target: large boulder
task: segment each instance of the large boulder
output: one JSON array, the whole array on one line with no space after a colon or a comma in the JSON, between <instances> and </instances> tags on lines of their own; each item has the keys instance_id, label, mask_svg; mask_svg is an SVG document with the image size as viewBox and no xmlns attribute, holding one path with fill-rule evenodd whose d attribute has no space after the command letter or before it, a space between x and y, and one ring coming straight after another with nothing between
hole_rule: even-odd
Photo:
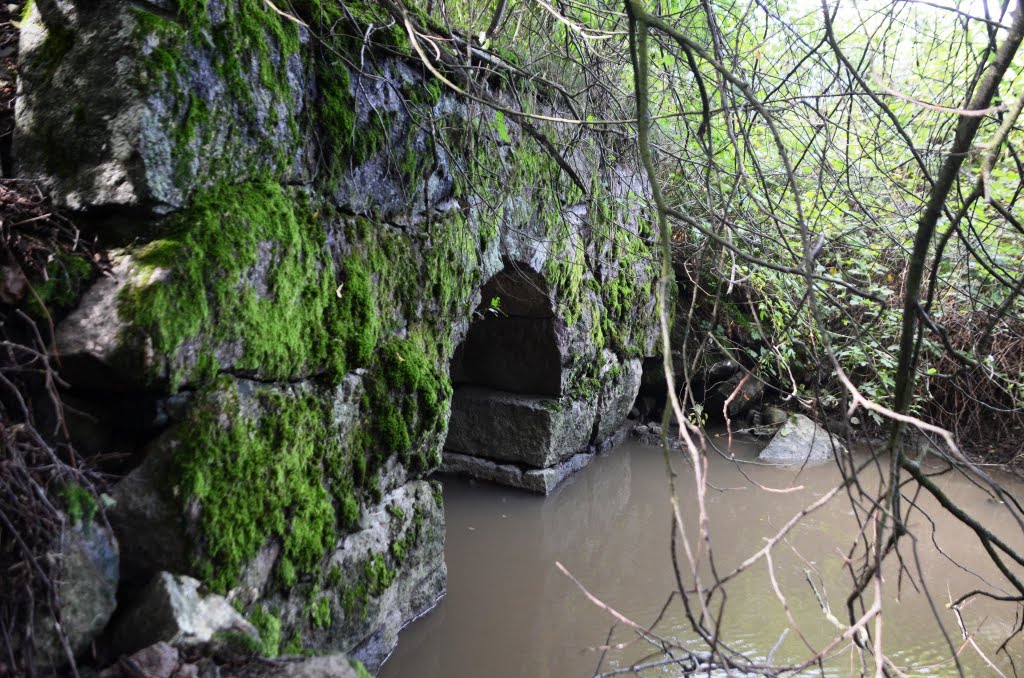
<instances>
[{"instance_id":1,"label":"large boulder","mask_svg":"<svg viewBox=\"0 0 1024 678\"><path fill-rule=\"evenodd\" d=\"M838 455L845 454L846 450L842 443L806 416L792 413L787 421L778 431L758 457L760 461L783 465L819 464L833 460Z\"/></svg>"},{"instance_id":2,"label":"large boulder","mask_svg":"<svg viewBox=\"0 0 1024 678\"><path fill-rule=\"evenodd\" d=\"M109 513L109 519L122 544L123 573L129 578L145 577L160 569L185 570L189 563L190 550L179 500L175 497L172 484L166 481L176 472L174 453L178 443L174 429L162 435L147 448L143 462L110 490L116 503Z\"/></svg>"},{"instance_id":3,"label":"large boulder","mask_svg":"<svg viewBox=\"0 0 1024 678\"><path fill-rule=\"evenodd\" d=\"M423 480L409 482L384 495L379 503L367 508L361 516L359 530L341 539L325 565L328 576L322 590L298 586L287 592L285 597L271 596L263 598L259 604L265 609L278 609L284 627L300 628L305 648L331 651L341 648L375 672L395 647L401 627L434 607L446 591L447 570L444 558L444 517L439 486ZM310 608L317 610L311 620Z\"/></svg>"}]
</instances>

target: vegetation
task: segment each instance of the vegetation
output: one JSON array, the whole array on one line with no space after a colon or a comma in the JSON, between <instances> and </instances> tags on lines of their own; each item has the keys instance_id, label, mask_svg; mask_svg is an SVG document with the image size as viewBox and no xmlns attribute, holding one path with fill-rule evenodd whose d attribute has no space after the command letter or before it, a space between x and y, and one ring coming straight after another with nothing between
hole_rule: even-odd
<instances>
[{"instance_id":1,"label":"vegetation","mask_svg":"<svg viewBox=\"0 0 1024 678\"><path fill-rule=\"evenodd\" d=\"M420 58L437 66L472 62L472 48L480 52L472 78L435 73L451 89L486 99L485 82L514 82L526 72L544 83L556 109L490 102L505 118L600 130L617 153L634 141L648 181L645 199L663 252L659 291L664 353L672 407L693 472L693 491L702 498L708 487L701 458L709 452L700 432L685 425L695 398L688 385L701 368L727 355L799 410L841 421L849 439L873 448L875 463L888 466L888 481L880 490L863 486L854 463L843 460L844 483L835 492L849 496L863 529L851 543L845 635L862 634L860 661L883 675L899 671L881 647L866 640L881 631L881 613L866 593L881 582L882 562L909 558L909 544L927 540L927 531L911 532L911 519L922 511L915 499L923 491L967 527L1005 578L999 585L952 599L954 615L976 595L995 596L1019 610L1024 598L1024 559L995 527L963 512L922 469L921 461L973 477L1006 509L1005 524L1020 524L1022 509L977 463L1018 461L1024 432L1024 363L1020 263L1024 234L1018 215L1021 193L1019 99L1024 13L1005 2L948 6L938 3L646 2L538 4L443 2L426 4L434 21L472 37L465 59L427 29L409 37ZM696 543L680 533L691 559L678 564L679 594L694 601L687 614L721 667L799 671L821 659L813 647L804 666L764 667L731 650L716 634L732 573L701 582L701 572L715 572L703 510ZM578 285L568 250L551 276L567 291ZM678 375L673 371L671 336L678 337L686 364ZM575 151L564 135L556 135L552 158ZM754 554L751 563L771 557L771 546ZM556 162L568 183L572 172Z\"/></svg>"},{"instance_id":2,"label":"vegetation","mask_svg":"<svg viewBox=\"0 0 1024 678\"><path fill-rule=\"evenodd\" d=\"M920 465L926 454L987 488L1014 525L1024 524L1024 509L978 463L1017 461L1024 442L1024 365L1020 129L1024 11L990 3L953 8L925 2L808 4L786 0L547 3L444 1L235 0L217 17L203 0L178 0L175 11L132 9L136 41L147 46L133 82L141 97L170 91L164 116L173 188L153 199L167 215L148 225L160 238L126 244L133 271L118 300L118 315L157 359L146 365L145 387L192 395L176 454L178 507L197 524L194 566L211 588L226 593L270 537L282 545L275 586L305 588L305 630L316 633L344 618L362 620L424 536L424 515L391 510L391 519L411 522L354 572L324 571L325 555L361 521L365 504L382 501L382 470L393 455L416 477L435 469L452 391L445 366L453 351L450 319L466 316L502 226L512 224L553 247L543 267L564 325L586 328L592 353L573 364L569 388L578 398L595 395L603 350L627 359L651 353L639 328L648 312L658 312L670 401L701 503L707 490L702 432L687 424L697 402L690 385L698 371L727 356L795 408L843 422L848 439L870 446L869 463L887 467L884 487L867 488L852 460L840 460L844 482L829 496L849 496L862 528L848 550L850 586L838 639L854 639L862 665L897 672L881 644L881 611L869 597L887 559L899 561L928 535L909 529L923 492L972 532L1006 581L950 601L957 614L976 595L1024 604L1024 559L996 529L961 510ZM29 566L65 524L103 517L92 472L82 471L63 418L48 338L36 328L74 303L103 260L62 221L42 235L25 224L50 221L39 211L20 224L35 250L3 231L5 254L31 289L2 302L21 313L5 331L3 453L21 470L5 479L3 508L30 525L26 544L5 521L4 563L19 581L40 594L51 587ZM825 650L812 648L801 666L763 667L718 637L719 612L733 574L716 574L704 512L695 542L680 533L689 561L676 561L680 597L715 666L795 672L819 662ZM351 170L372 163L417 207L416 219L402 221L371 197L353 215L333 204ZM48 79L93 54L48 2L39 6L48 36L23 65ZM405 81L377 110L360 110L353 92L378 78L369 63L400 59ZM40 128L47 168L56 178L72 177L87 151ZM25 398L30 371L52 401L55 434L40 434ZM282 622L275 610L250 609L267 656L282 650ZM339 425L333 407L353 374L355 424ZM205 49L223 93L190 80ZM21 497L59 495L40 524ZM433 205L428 186L451 178L453 204ZM291 67L309 74L308 92L296 97ZM286 652L302 647L301 629L289 629ZM787 529L750 561L767 560ZM85 125L91 112L81 107L68 117ZM24 627L25 606L8 616Z\"/></svg>"},{"instance_id":3,"label":"vegetation","mask_svg":"<svg viewBox=\"0 0 1024 678\"><path fill-rule=\"evenodd\" d=\"M277 182L266 181L255 183L223 184L199 193L167 226L168 237L150 242L132 254L138 269L134 284L123 288L119 312L150 338L161 355L176 356L186 341L197 342L204 349L188 364L178 364L172 357L171 387L208 380L221 369L216 356L217 348L237 336L245 337L241 355L231 368L270 379L285 379L327 367L335 379L346 372L347 355L365 359L365 347L349 346L360 342L355 333L366 333L365 298L355 295L344 304L335 294L334 271L324 268L326 234L302 195L291 196ZM263 276L244 288L248 276Z\"/></svg>"},{"instance_id":4,"label":"vegetation","mask_svg":"<svg viewBox=\"0 0 1024 678\"><path fill-rule=\"evenodd\" d=\"M92 530L107 527L104 502L101 497L102 475L82 459L71 440L60 389L60 362L49 353L47 328L77 299L85 285L107 266L94 244L32 183L4 178L0 183L0 212L4 225L0 232L0 467L0 563L5 583L0 590L0 627L6 629L2 643L6 658L0 661L0 672L19 673L17 665L10 666L11 646L22 647L33 636L33 623L60 619L62 601L54 582L59 573L56 560L50 556L72 529ZM18 38L0 29L0 43L9 44ZM0 100L0 108L9 107L13 90Z\"/></svg>"}]
</instances>

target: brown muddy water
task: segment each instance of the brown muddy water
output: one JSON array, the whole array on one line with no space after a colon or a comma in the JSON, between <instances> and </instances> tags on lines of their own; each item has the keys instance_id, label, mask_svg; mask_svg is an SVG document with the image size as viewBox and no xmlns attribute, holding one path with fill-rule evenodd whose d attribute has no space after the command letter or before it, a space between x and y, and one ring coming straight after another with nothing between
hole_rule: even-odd
<instances>
[{"instance_id":1,"label":"brown muddy water","mask_svg":"<svg viewBox=\"0 0 1024 678\"><path fill-rule=\"evenodd\" d=\"M547 498L459 478L443 478L447 529L448 594L434 611L403 630L397 649L381 670L380 677L453 678L561 678L594 675L601 653L592 649L605 643L614 620L594 605L555 567L558 560L604 602L642 625L653 623L675 585L670 554L670 502L662 451L630 440L592 463ZM797 470L741 464L710 454L708 506L716 564L721 572L729 571L757 549L796 513L832 488L840 477L835 465ZM850 583L841 558L857 529L849 498L843 493L805 519L774 553L774 572L798 626L813 647L822 648L835 631L823 614L804 574L811 570L839 620L847 619L843 602ZM904 542L907 565L916 573L914 550L943 625L958 648L964 643L952 612L945 607L951 596L977 588L1004 584L971 532L942 517L923 497L921 502L936 518L934 541L927 521L919 517L910 526L916 539ZM951 654L924 592L899 576L893 560L883 584L885 653L909 676L960 675L954 664L941 662ZM732 581L721 636L737 649L763 661L789 624L763 563ZM981 648L1006 675L1013 675L1007 654L995 655L995 646L1014 629L1014 606L977 599L963 610L964 622ZM1024 542L1005 509L961 477L949 473L936 481L975 516L1001 530L1012 544ZM699 650L677 599L655 631ZM653 647L639 640L606 655L601 671L626 667L650 654ZM693 483L687 464L677 452L673 459L689 531L693 535L695 503L687 498ZM792 630L775 651L775 663L805 660L810 652ZM860 675L857 656L848 650L825 664L825 676ZM960 655L966 676L999 675L968 646ZM737 459L753 460L761 446L754 441L733 441ZM1007 648L1019 671L1024 669L1024 640L1018 635ZM630 642L636 636L621 626L612 634L612 643ZM783 494L760 490L752 481L774 488L804 488ZM644 676L680 675L678 669L645 670ZM1020 484L1009 486L1016 496L1024 494ZM822 675L818 667L801 675Z\"/></svg>"}]
</instances>

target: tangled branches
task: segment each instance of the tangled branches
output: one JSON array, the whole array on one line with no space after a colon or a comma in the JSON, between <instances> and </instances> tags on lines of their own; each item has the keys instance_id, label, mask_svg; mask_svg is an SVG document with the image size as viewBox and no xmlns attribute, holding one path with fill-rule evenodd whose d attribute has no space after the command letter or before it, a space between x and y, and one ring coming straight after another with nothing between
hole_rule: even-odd
<instances>
[{"instance_id":1,"label":"tangled branches","mask_svg":"<svg viewBox=\"0 0 1024 678\"><path fill-rule=\"evenodd\" d=\"M82 280L101 267L91 244L81 239L73 223L55 211L35 184L7 180L0 182L0 244L3 262L0 283L0 508L0 570L5 584L0 589L0 674L32 671L34 642L43 634L47 619L73 668L73 654L61 629L61 602L54 575L57 564L51 554L58 552L64 529L76 520L92 520L99 507L97 491L101 478L84 466L73 447L64 418L64 410L59 389L62 385L52 346L52 320L49 312L69 300Z\"/></svg>"},{"instance_id":2,"label":"tangled branches","mask_svg":"<svg viewBox=\"0 0 1024 678\"><path fill-rule=\"evenodd\" d=\"M915 553L930 535L911 526L939 509L968 529L1002 578L981 593L1021 611L1023 558L1001 534L1024 527L1024 510L964 452L974 440L1011 458L1019 448L1024 398L1022 337L1024 229L1017 216L1024 191L1020 153L1019 47L1024 36L1024 10L981 3L975 11L916 1L892 3L679 2L539 3L532 9L469 12L468 20L493 42L549 20L549 36L524 30L533 68L562 64L544 71L571 95L575 118L562 124L592 125L635 141L649 180L648 207L659 223L663 253L660 290L665 366L671 408L692 474L686 486L696 502L697 532L685 533L677 501L673 503L673 560L687 617L712 654L713 664L755 671L797 671L819 665L841 645L858 652L863 674L899 675L883 641L883 570L891 562L900 580L923 584ZM703 353L728 352L756 379L771 373L774 387L795 405L816 414L839 403L846 423L867 418L892 432L890 444L871 446L866 457L839 459L843 481L792 519L734 573L717 570L705 503L709 486L706 442L688 420L688 385ZM847 501L859 526L842 558L851 584L835 641L794 665L770 668L731 649L719 634L726 591L739 572L771 560L793 526L831 501ZM931 476L935 473L962 473L1005 508L1001 525L987 525L957 505ZM673 328L670 324L674 272L688 276ZM736 342L723 311L748 327L749 344ZM682 340L683 370L672 364L673 337ZM1022 630L1017 624L999 649L1013 666L1007 643ZM947 637L951 661L962 674L957 646ZM461 3L438 3L443 16ZM632 73L633 90L620 85Z\"/></svg>"}]
</instances>

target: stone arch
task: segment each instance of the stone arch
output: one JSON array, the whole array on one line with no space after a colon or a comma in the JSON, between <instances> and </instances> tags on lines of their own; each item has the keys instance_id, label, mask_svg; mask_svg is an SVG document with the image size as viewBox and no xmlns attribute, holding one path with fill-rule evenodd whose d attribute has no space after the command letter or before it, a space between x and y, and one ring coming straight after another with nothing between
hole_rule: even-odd
<instances>
[{"instance_id":1,"label":"stone arch","mask_svg":"<svg viewBox=\"0 0 1024 678\"><path fill-rule=\"evenodd\" d=\"M451 378L455 388L477 387L510 393L556 398L562 395L562 358L556 335L556 319L549 287L543 276L516 262L506 262L505 267L485 284L481 291L481 301L476 310L466 337L456 350L451 363Z\"/></svg>"},{"instance_id":2,"label":"stone arch","mask_svg":"<svg viewBox=\"0 0 1024 678\"><path fill-rule=\"evenodd\" d=\"M467 334L452 357L451 374L454 390L441 470L549 494L565 477L582 467L609 441L635 399L640 379L640 359L621 361L608 350L599 355L570 353L580 348L580 327L567 327L561 319L557 295L542 274L512 260L505 260L503 269L486 282ZM571 378L580 373L580 361L597 373L583 388Z\"/></svg>"}]
</instances>

